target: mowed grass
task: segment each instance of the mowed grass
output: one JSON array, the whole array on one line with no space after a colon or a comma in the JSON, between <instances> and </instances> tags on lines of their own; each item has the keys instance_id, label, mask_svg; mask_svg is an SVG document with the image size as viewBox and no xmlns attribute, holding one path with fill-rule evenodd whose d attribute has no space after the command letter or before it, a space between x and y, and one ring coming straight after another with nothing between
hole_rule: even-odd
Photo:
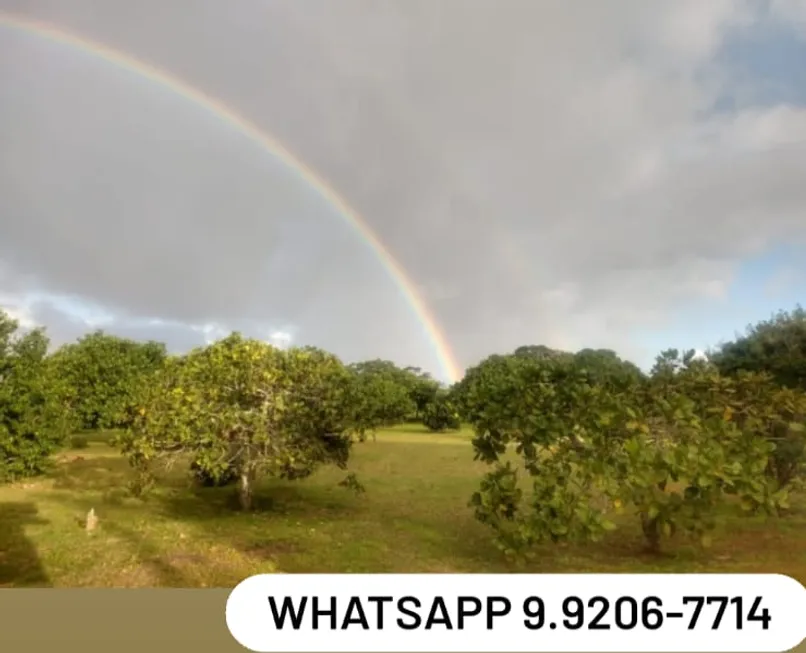
<instances>
[{"instance_id":1,"label":"mowed grass","mask_svg":"<svg viewBox=\"0 0 806 653\"><path fill-rule=\"evenodd\" d=\"M307 480L294 482L266 481L260 485L256 510L248 515L232 510L232 489L193 489L181 468L165 476L161 485L145 502L128 496L124 487L132 476L127 463L99 437L86 448L62 453L50 477L0 488L0 586L109 587L232 587L248 575L272 572L637 572L660 571L778 572L806 581L806 505L800 503L786 520L731 515L708 551L684 540L672 542L662 557L644 555L636 519L626 516L625 526L600 543L574 546L544 545L532 561L522 566L506 560L494 545L489 530L476 522L467 503L486 467L474 461L469 433L433 435L415 427L401 427L379 433L376 440L356 445L351 466L368 491L360 496L337 486L345 472L326 468ZM91 507L96 510L100 522L95 532L86 533L80 522Z\"/></svg>"}]
</instances>

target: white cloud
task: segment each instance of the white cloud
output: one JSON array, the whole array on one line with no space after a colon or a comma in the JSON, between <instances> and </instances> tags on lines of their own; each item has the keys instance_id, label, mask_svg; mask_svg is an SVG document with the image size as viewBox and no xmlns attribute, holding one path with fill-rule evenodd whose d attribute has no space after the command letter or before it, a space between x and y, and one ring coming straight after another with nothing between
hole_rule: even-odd
<instances>
[{"instance_id":1,"label":"white cloud","mask_svg":"<svg viewBox=\"0 0 806 653\"><path fill-rule=\"evenodd\" d=\"M782 21L803 29L806 34L806 0L769 0L770 13Z\"/></svg>"},{"instance_id":2,"label":"white cloud","mask_svg":"<svg viewBox=\"0 0 806 653\"><path fill-rule=\"evenodd\" d=\"M278 347L283 348L288 347L291 343L293 339L291 334L287 332L279 331L273 331L269 336L269 342L274 345Z\"/></svg>"},{"instance_id":3,"label":"white cloud","mask_svg":"<svg viewBox=\"0 0 806 653\"><path fill-rule=\"evenodd\" d=\"M0 310L4 311L7 315L18 322L20 327L25 328L32 328L39 326L35 321L29 306L22 298L9 296L0 294Z\"/></svg>"},{"instance_id":4,"label":"white cloud","mask_svg":"<svg viewBox=\"0 0 806 653\"><path fill-rule=\"evenodd\" d=\"M610 346L628 355L640 351L637 335L663 328L680 309L704 301L723 301L741 259L780 241L798 242L806 236L806 111L800 106L740 106L734 111L713 112L714 103L734 88L718 54L734 30L753 30L768 19L761 2L738 0L588 2L584 10L566 1L407 0L367 3L360 0L252 3L234 12L220 3L199 0L191 13L184 3L39 0L30 12L156 62L233 105L272 132L329 180L370 222L423 291L463 363L528 342L564 346ZM0 250L16 277L28 273L46 291L76 293L127 316L158 315L170 324L219 325L197 329L202 337L215 338L223 326L248 322L264 335L276 324L295 324L294 342L319 344L350 358L382 356L435 369L433 351L398 294L354 234L299 181L214 120L144 82L39 42L16 38L0 42L1 117L0 206L4 219ZM771 11L781 21L806 16L803 2L772 0Z\"/></svg>"}]
</instances>

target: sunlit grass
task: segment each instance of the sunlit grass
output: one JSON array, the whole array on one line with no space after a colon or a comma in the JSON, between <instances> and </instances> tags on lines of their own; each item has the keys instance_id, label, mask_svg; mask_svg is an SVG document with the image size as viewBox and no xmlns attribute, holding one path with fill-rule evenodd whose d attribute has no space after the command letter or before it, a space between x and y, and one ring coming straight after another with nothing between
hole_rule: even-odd
<instances>
[{"instance_id":1,"label":"sunlit grass","mask_svg":"<svg viewBox=\"0 0 806 653\"><path fill-rule=\"evenodd\" d=\"M326 468L308 480L294 482L266 481L259 488L256 511L245 515L231 509L231 489L193 489L181 469L173 472L145 502L129 497L124 489L131 475L127 462L108 446L108 436L93 434L88 448L62 453L50 477L0 488L0 586L141 586L230 587L250 574L270 572L492 572L676 571L783 572L806 581L806 511L801 504L786 521L731 516L708 551L688 542L673 542L662 558L641 554L642 540L635 520L627 517L626 526L600 543L582 546L543 546L525 568L506 561L494 545L489 530L476 522L467 502L486 466L474 461L469 432L432 434L417 426L401 426L379 433L377 439L357 445L351 465L368 492L357 495L337 486L345 472ZM88 534L80 527L81 518L93 507L101 520L96 531Z\"/></svg>"}]
</instances>

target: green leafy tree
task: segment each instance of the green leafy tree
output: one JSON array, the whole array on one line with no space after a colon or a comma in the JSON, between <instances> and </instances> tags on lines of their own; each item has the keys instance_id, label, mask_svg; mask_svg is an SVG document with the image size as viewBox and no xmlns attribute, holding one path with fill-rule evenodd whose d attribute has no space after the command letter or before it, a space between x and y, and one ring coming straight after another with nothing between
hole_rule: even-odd
<instances>
[{"instance_id":1,"label":"green leafy tree","mask_svg":"<svg viewBox=\"0 0 806 653\"><path fill-rule=\"evenodd\" d=\"M425 407L422 418L424 425L430 430L436 432L444 431L449 429L454 430L460 429L461 425L460 415L448 391L441 390L433 398Z\"/></svg>"},{"instance_id":2,"label":"green leafy tree","mask_svg":"<svg viewBox=\"0 0 806 653\"><path fill-rule=\"evenodd\" d=\"M497 416L485 417L490 411L496 412L495 401L499 398L503 401L508 401L510 397L515 396L522 385L522 379L525 369L541 369L542 359L526 356L506 355L494 354L467 370L463 378L450 389L462 419L473 424L488 423L495 420ZM506 408L500 411L506 414Z\"/></svg>"},{"instance_id":3,"label":"green leafy tree","mask_svg":"<svg viewBox=\"0 0 806 653\"><path fill-rule=\"evenodd\" d=\"M711 353L710 358L723 374L734 374L741 370L745 371L769 373L780 384L788 387L806 390L806 310L798 305L793 311L780 311L769 319L747 327L744 335L720 346L717 351Z\"/></svg>"},{"instance_id":4,"label":"green leafy tree","mask_svg":"<svg viewBox=\"0 0 806 653\"><path fill-rule=\"evenodd\" d=\"M412 419L417 411L417 404L413 398L413 375L399 368L391 361L375 360L350 365L349 369L355 376L356 395L360 398L360 414L366 422L374 426L397 424Z\"/></svg>"},{"instance_id":5,"label":"green leafy tree","mask_svg":"<svg viewBox=\"0 0 806 653\"><path fill-rule=\"evenodd\" d=\"M708 420L715 413L722 415L724 421L732 422L742 431L764 438L772 448L766 469L766 475L774 480L778 490L784 490L802 480L806 463L806 435L803 430L806 419L806 392L796 388L782 387L771 373L739 370L730 375L720 374L719 369L713 362L695 359L691 350L681 356L677 350L668 350L659 357L653 370L651 386L657 394L666 395L672 393L683 394L691 400L694 412L701 420Z\"/></svg>"},{"instance_id":6,"label":"green leafy tree","mask_svg":"<svg viewBox=\"0 0 806 653\"><path fill-rule=\"evenodd\" d=\"M571 353L550 348L544 345L525 345L517 348L513 353L514 356L539 360L569 360L574 356Z\"/></svg>"},{"instance_id":7,"label":"green leafy tree","mask_svg":"<svg viewBox=\"0 0 806 653\"><path fill-rule=\"evenodd\" d=\"M614 527L613 514L626 510L633 511L640 521L649 547L657 552L664 536L683 531L707 540L707 534L715 525L720 506L733 495L751 508L773 509L785 499L763 474L773 447L759 432L757 422L738 423L725 409L724 400L731 395L731 382L706 365L691 365L685 377L673 372L674 384L665 377L674 356L664 356L655 382L617 383L604 382L594 369L557 360L525 365L507 357L492 357L467 373L464 394L476 433L475 456L493 466L470 501L478 519L494 528L501 547L512 554L540 541L572 539L595 540ZM510 445L521 460L517 467L500 459ZM519 474L526 474L531 484L525 491L519 484ZM768 415L757 418L767 425Z\"/></svg>"},{"instance_id":8,"label":"green leafy tree","mask_svg":"<svg viewBox=\"0 0 806 653\"><path fill-rule=\"evenodd\" d=\"M97 331L81 338L76 342L61 347L53 356L53 364L60 375L72 390L71 405L84 429L124 428L133 415L133 409L138 400L138 395L152 374L161 367L167 356L165 345L155 342L138 342Z\"/></svg>"},{"instance_id":9,"label":"green leafy tree","mask_svg":"<svg viewBox=\"0 0 806 653\"><path fill-rule=\"evenodd\" d=\"M74 426L66 409L66 389L55 374L47 358L48 342L44 330L38 329L19 334L18 323L0 310L0 481L7 482L40 474L47 470L49 456L61 446Z\"/></svg>"},{"instance_id":10,"label":"green leafy tree","mask_svg":"<svg viewBox=\"0 0 806 653\"><path fill-rule=\"evenodd\" d=\"M436 399L441 390L440 384L436 381L427 373L420 370L420 368L408 367L404 369L408 376L404 383L408 388L408 394L415 407L415 412L412 418L417 421L422 421L428 408Z\"/></svg>"},{"instance_id":11,"label":"green leafy tree","mask_svg":"<svg viewBox=\"0 0 806 653\"><path fill-rule=\"evenodd\" d=\"M277 349L265 343L234 334L210 346L192 351L186 357L168 360L159 382L152 384L132 426L121 440L122 449L139 473L139 489L146 488L152 479L151 467L158 460L173 461L179 456L190 455L197 471L216 482L232 472L236 474L240 504L245 510L251 507L255 481L261 476L270 475L293 479L306 477L320 464L330 463L345 468L354 436L363 437L362 425L357 424L351 374L335 356L316 349Z\"/></svg>"},{"instance_id":12,"label":"green leafy tree","mask_svg":"<svg viewBox=\"0 0 806 653\"><path fill-rule=\"evenodd\" d=\"M507 553L515 553L543 540L557 541L568 538L596 539L613 526L592 498L605 491L610 476L602 458L592 454L604 449L613 438L623 436L625 415L617 399L589 381L587 373L559 360L537 361L516 357L493 356L467 372L465 379L464 397L476 434L473 442L475 457L491 465L492 469L483 479L480 488L471 499L477 518L494 529L499 543ZM518 467L500 459L510 446L520 458ZM524 474L531 480L529 490L524 492L519 483L519 475Z\"/></svg>"},{"instance_id":13,"label":"green leafy tree","mask_svg":"<svg viewBox=\"0 0 806 653\"><path fill-rule=\"evenodd\" d=\"M643 381L644 375L638 366L629 361L621 359L614 351L606 349L589 349L585 348L574 354L573 364L578 367L587 371L592 382L599 384L612 385L615 389L638 385Z\"/></svg>"},{"instance_id":14,"label":"green leafy tree","mask_svg":"<svg viewBox=\"0 0 806 653\"><path fill-rule=\"evenodd\" d=\"M629 413L632 418L625 426L629 434L623 445L609 452L608 466L616 471L610 497L615 505L630 505L639 518L649 549L656 552L660 549L663 538L682 532L699 537L705 546L724 511L723 506L735 495L747 509L763 508L773 511L786 498L776 494L764 471L773 448L765 438L733 421L721 399L730 393L730 381L709 373L700 378L703 395L694 399L681 388L673 389L665 388L663 394L649 395L640 406Z\"/></svg>"}]
</instances>

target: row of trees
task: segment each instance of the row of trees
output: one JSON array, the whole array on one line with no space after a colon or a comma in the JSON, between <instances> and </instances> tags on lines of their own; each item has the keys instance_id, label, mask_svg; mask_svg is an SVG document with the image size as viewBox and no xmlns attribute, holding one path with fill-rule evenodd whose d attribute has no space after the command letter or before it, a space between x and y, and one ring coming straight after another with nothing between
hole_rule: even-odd
<instances>
[{"instance_id":1,"label":"row of trees","mask_svg":"<svg viewBox=\"0 0 806 653\"><path fill-rule=\"evenodd\" d=\"M662 353L648 375L610 350L557 351L543 346L524 346L507 355L494 355L468 370L462 381L446 389L420 370L379 360L347 365L331 354L315 348L280 349L236 334L181 356L170 355L160 343L139 343L96 332L51 353L43 330L22 333L7 315L0 313L0 481L43 473L49 457L75 429L118 429L118 445L138 472L134 489L141 493L153 482L154 464L182 459L204 485L235 484L243 508L250 507L255 480L264 473L291 479L306 477L323 463L346 467L353 443L378 427L416 420L435 430L459 427L460 419L474 426L474 454L492 467L471 499L478 519L492 526L503 549L514 553L542 540L595 539L624 521L613 517L624 510L636 514L650 547L658 550L664 537L683 531L706 539L726 504L780 515L803 478L806 412L806 316L800 308L755 326L705 359L671 350ZM357 488L356 478L348 476L345 482Z\"/></svg>"},{"instance_id":2,"label":"row of trees","mask_svg":"<svg viewBox=\"0 0 806 653\"><path fill-rule=\"evenodd\" d=\"M538 347L523 347L508 356L491 356L470 370L454 390L465 417L475 428L475 456L491 465L472 501L478 519L492 527L502 548L513 554L541 541L594 540L625 521L615 517L627 509L639 521L649 548L657 552L665 538L681 532L696 535L707 545L710 532L730 508L784 516L791 493L802 488L806 459L806 315L800 308L749 328L746 334L704 358L672 349L661 353L649 375L609 351L584 350L574 355ZM504 454L512 447L518 453L517 465Z\"/></svg>"},{"instance_id":3,"label":"row of trees","mask_svg":"<svg viewBox=\"0 0 806 653\"><path fill-rule=\"evenodd\" d=\"M170 356L162 343L133 341L96 331L49 354L49 342L42 328L23 333L9 316L0 311L0 480L12 480L43 473L51 454L76 430L119 430L117 442L140 472L135 489L142 492L152 481L150 470L154 462L189 455L193 472L202 485L238 484L243 506L250 505L254 479L263 472L295 479L307 475L323 462L345 466L352 441L379 427L410 421L423 422L435 431L460 426L446 389L417 368L402 369L387 361L377 360L345 366L337 357L315 348L280 349L235 334L208 347L198 348L183 356Z\"/></svg>"}]
</instances>

